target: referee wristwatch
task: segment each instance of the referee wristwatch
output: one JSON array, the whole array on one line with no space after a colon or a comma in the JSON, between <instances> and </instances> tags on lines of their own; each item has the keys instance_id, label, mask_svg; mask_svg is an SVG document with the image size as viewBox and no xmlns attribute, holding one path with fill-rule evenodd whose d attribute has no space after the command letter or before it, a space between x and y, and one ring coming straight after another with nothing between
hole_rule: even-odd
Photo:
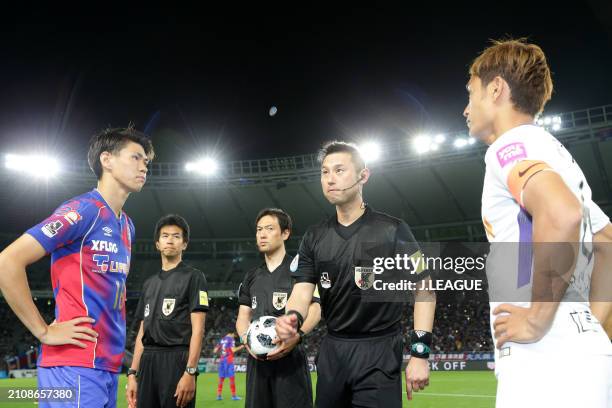
<instances>
[{"instance_id":1,"label":"referee wristwatch","mask_svg":"<svg viewBox=\"0 0 612 408\"><path fill-rule=\"evenodd\" d=\"M130 375L134 375L136 379L138 376L138 370L136 370L131 368L127 370L126 377L129 377Z\"/></svg>"},{"instance_id":2,"label":"referee wristwatch","mask_svg":"<svg viewBox=\"0 0 612 408\"><path fill-rule=\"evenodd\" d=\"M195 367L191 367L187 366L185 370L186 373L192 376L196 375L197 373L197 368Z\"/></svg>"}]
</instances>

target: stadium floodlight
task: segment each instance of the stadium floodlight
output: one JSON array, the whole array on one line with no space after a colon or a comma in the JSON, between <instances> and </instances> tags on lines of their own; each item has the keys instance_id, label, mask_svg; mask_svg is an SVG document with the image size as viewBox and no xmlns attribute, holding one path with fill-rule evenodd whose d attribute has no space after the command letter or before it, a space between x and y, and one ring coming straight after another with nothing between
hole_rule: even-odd
<instances>
[{"instance_id":1,"label":"stadium floodlight","mask_svg":"<svg viewBox=\"0 0 612 408\"><path fill-rule=\"evenodd\" d=\"M471 145L475 144L476 140L475 138L471 137L469 138L468 139L468 144Z\"/></svg>"},{"instance_id":2,"label":"stadium floodlight","mask_svg":"<svg viewBox=\"0 0 612 408\"><path fill-rule=\"evenodd\" d=\"M192 172L197 173L208 176L215 174L218 169L218 162L211 158L205 158L195 162L188 162L185 167L186 172Z\"/></svg>"},{"instance_id":3,"label":"stadium floodlight","mask_svg":"<svg viewBox=\"0 0 612 408\"><path fill-rule=\"evenodd\" d=\"M380 144L375 142L367 142L359 145L359 151L361 152L362 156L366 163L371 163L376 161L380 158L382 151Z\"/></svg>"},{"instance_id":4,"label":"stadium floodlight","mask_svg":"<svg viewBox=\"0 0 612 408\"><path fill-rule=\"evenodd\" d=\"M544 124L544 120L543 118L539 118L536 123L537 123L538 126L543 126Z\"/></svg>"},{"instance_id":5,"label":"stadium floodlight","mask_svg":"<svg viewBox=\"0 0 612 408\"><path fill-rule=\"evenodd\" d=\"M426 135L419 135L413 139L413 145L415 149L418 154L423 154L428 152L433 149L432 148L432 138Z\"/></svg>"},{"instance_id":6,"label":"stadium floodlight","mask_svg":"<svg viewBox=\"0 0 612 408\"><path fill-rule=\"evenodd\" d=\"M459 138L455 139L454 143L453 143L456 148L461 148L465 147L469 143L467 139L463 138Z\"/></svg>"},{"instance_id":7,"label":"stadium floodlight","mask_svg":"<svg viewBox=\"0 0 612 408\"><path fill-rule=\"evenodd\" d=\"M60 171L59 163L56 159L42 155L29 155L7 154L5 157L5 167L8 169L29 174L39 178L49 178L57 175Z\"/></svg>"},{"instance_id":8,"label":"stadium floodlight","mask_svg":"<svg viewBox=\"0 0 612 408\"><path fill-rule=\"evenodd\" d=\"M561 129L561 124L559 123L554 123L552 127L553 132L554 131L557 131Z\"/></svg>"},{"instance_id":9,"label":"stadium floodlight","mask_svg":"<svg viewBox=\"0 0 612 408\"><path fill-rule=\"evenodd\" d=\"M440 144L445 143L443 142L447 139L446 138L443 134L437 134L434 139L435 143L439 145Z\"/></svg>"},{"instance_id":10,"label":"stadium floodlight","mask_svg":"<svg viewBox=\"0 0 612 408\"><path fill-rule=\"evenodd\" d=\"M549 117L545 117L544 120L544 125L548 126L549 125L552 123L552 119Z\"/></svg>"},{"instance_id":11,"label":"stadium floodlight","mask_svg":"<svg viewBox=\"0 0 612 408\"><path fill-rule=\"evenodd\" d=\"M552 122L556 124L561 124L561 117L559 116L555 116L552 118Z\"/></svg>"}]
</instances>

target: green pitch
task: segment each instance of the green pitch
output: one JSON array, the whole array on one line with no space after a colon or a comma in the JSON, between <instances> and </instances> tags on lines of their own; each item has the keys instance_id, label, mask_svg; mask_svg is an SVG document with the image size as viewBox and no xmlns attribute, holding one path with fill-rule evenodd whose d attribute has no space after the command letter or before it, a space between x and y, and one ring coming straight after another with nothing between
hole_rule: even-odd
<instances>
[{"instance_id":1,"label":"green pitch","mask_svg":"<svg viewBox=\"0 0 612 408\"><path fill-rule=\"evenodd\" d=\"M426 390L414 394L413 401L409 404L404 395L404 407L427 408L489 408L495 406L495 399L496 381L492 372L432 372L431 376L430 385ZM244 407L244 401L232 401L229 386L229 381L225 380L222 401L216 401L217 378L216 373L203 374L198 377L197 400L196 407L217 408ZM0 389L6 388L35 387L37 382L33 379L11 379L9 380L0 380ZM125 397L125 376L121 375L118 396L118 408L127 408ZM245 392L245 373L237 373L236 379L237 394L244 398ZM33 402L17 403L10 403L0 400L0 408L36 407ZM313 387L316 383L316 374L312 374ZM6 392L2 392L3 397Z\"/></svg>"}]
</instances>

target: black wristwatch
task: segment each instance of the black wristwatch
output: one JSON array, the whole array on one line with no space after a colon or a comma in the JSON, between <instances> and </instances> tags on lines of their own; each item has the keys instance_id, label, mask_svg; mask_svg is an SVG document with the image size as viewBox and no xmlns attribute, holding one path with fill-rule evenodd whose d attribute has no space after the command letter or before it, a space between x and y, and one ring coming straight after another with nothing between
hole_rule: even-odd
<instances>
[{"instance_id":1,"label":"black wristwatch","mask_svg":"<svg viewBox=\"0 0 612 408\"><path fill-rule=\"evenodd\" d=\"M300 338L299 342L298 344L302 343L305 335L305 333L300 329L299 331L298 329L298 334Z\"/></svg>"},{"instance_id":2,"label":"black wristwatch","mask_svg":"<svg viewBox=\"0 0 612 408\"><path fill-rule=\"evenodd\" d=\"M197 368L195 367L188 367L190 366L186 367L185 372L190 375L193 376L197 374Z\"/></svg>"},{"instance_id":3,"label":"black wristwatch","mask_svg":"<svg viewBox=\"0 0 612 408\"><path fill-rule=\"evenodd\" d=\"M134 375L136 379L137 377L138 379L138 370L136 370L131 368L127 370L126 377L129 377L130 375Z\"/></svg>"}]
</instances>

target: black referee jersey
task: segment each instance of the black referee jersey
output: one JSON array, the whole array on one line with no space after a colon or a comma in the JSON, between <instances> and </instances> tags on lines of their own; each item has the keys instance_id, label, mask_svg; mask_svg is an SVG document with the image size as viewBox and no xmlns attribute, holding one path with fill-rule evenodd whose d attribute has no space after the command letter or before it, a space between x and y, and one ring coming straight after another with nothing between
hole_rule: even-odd
<instances>
[{"instance_id":1,"label":"black referee jersey","mask_svg":"<svg viewBox=\"0 0 612 408\"><path fill-rule=\"evenodd\" d=\"M353 336L376 334L398 330L404 304L409 298L409 291L390 289L382 283L401 283L405 281L417 282L426 276L422 267L423 263L417 260L422 256L419 247L409 227L404 221L372 209L368 206L362 216L348 227L341 226L334 216L308 229L300 244L298 268L293 274L297 282L309 282L317 285L323 314L330 334ZM375 273L373 267L376 258L395 258L399 256L414 260L416 264L408 262L408 268L385 269L382 273Z\"/></svg>"},{"instance_id":2,"label":"black referee jersey","mask_svg":"<svg viewBox=\"0 0 612 408\"><path fill-rule=\"evenodd\" d=\"M140 362L138 376L138 408L176 408L175 391L178 383L185 372L189 354L189 346L192 333L191 312L206 312L208 308L207 280L201 271L182 262L168 272L160 269L158 273L147 279L144 283L136 314L138 320L143 320L143 341L144 349ZM195 408L196 395L185 408Z\"/></svg>"},{"instance_id":3,"label":"black referee jersey","mask_svg":"<svg viewBox=\"0 0 612 408\"><path fill-rule=\"evenodd\" d=\"M192 333L190 313L195 312L207 312L209 307L207 284L205 276L201 271L181 262L174 269L167 271L162 270L147 279L143 286L136 313L137 320L144 320L144 333L142 341L145 347L150 346L166 347L173 346L189 346Z\"/></svg>"},{"instance_id":4,"label":"black referee jersey","mask_svg":"<svg viewBox=\"0 0 612 408\"><path fill-rule=\"evenodd\" d=\"M312 388L307 358L302 345L298 344L293 350L284 357L273 361L260 361L248 356L246 393L245 408L312 408ZM281 263L274 271L270 272L265 261L259 267L255 268L247 273L239 289L239 304L250 307L253 312L253 320L262 316L284 316L286 303L291 293L295 281L290 270L292 259L287 254ZM318 302L318 297L315 293L312 302Z\"/></svg>"},{"instance_id":5,"label":"black referee jersey","mask_svg":"<svg viewBox=\"0 0 612 408\"><path fill-rule=\"evenodd\" d=\"M265 261L255 268L247 272L243 281L240 285L239 292L239 304L247 306L251 308L253 312L253 320L263 316L274 316L278 317L285 314L285 308L287 301L291 295L291 291L295 282L295 278L290 270L292 259L287 253L282 262L274 271L270 272ZM316 292L313 301L320 302Z\"/></svg>"}]
</instances>

